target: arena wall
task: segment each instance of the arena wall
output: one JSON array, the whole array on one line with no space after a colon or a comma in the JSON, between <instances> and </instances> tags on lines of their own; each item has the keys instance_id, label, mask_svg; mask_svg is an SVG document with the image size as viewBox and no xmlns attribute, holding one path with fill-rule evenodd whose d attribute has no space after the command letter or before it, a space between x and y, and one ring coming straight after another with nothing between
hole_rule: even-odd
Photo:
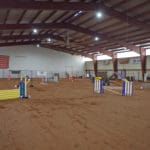
<instances>
[{"instance_id":1,"label":"arena wall","mask_svg":"<svg viewBox=\"0 0 150 150\"><path fill-rule=\"evenodd\" d=\"M32 76L36 77L36 72L39 71L46 71L52 73L59 73L61 77L65 76L66 71L73 74L77 74L80 75L84 73L84 64L83 57L69 54L62 52L57 51L45 48L40 47L38 48L35 46L14 46L10 47L1 47L0 50L0 55L8 55L9 57L9 68L7 69L0 69L0 77L5 77L8 75L8 71L11 70L20 70L25 73L30 74L30 73L32 69Z\"/></svg>"}]
</instances>

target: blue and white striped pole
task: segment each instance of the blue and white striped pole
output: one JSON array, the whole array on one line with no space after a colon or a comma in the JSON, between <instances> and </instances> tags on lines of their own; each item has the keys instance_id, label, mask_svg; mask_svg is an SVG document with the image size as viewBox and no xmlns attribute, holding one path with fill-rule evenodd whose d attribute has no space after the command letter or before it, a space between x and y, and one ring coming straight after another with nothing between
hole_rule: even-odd
<instances>
[{"instance_id":1,"label":"blue and white striped pole","mask_svg":"<svg viewBox=\"0 0 150 150\"><path fill-rule=\"evenodd\" d=\"M103 92L104 94L104 81L100 78L102 77L95 77L94 84L94 92L102 94Z\"/></svg>"},{"instance_id":2,"label":"blue and white striped pole","mask_svg":"<svg viewBox=\"0 0 150 150\"><path fill-rule=\"evenodd\" d=\"M132 96L133 94L133 82L129 81L123 81L122 84L122 96Z\"/></svg>"},{"instance_id":3,"label":"blue and white striped pole","mask_svg":"<svg viewBox=\"0 0 150 150\"><path fill-rule=\"evenodd\" d=\"M20 94L20 98L28 98L27 93L27 77L23 78L25 79L23 80L22 76L19 84Z\"/></svg>"}]
</instances>

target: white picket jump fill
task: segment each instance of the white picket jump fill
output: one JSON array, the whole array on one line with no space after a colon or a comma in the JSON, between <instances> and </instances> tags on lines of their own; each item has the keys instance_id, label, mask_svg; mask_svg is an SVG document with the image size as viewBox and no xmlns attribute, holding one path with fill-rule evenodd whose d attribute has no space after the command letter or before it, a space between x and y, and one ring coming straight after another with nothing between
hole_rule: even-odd
<instances>
[{"instance_id":1,"label":"white picket jump fill","mask_svg":"<svg viewBox=\"0 0 150 150\"><path fill-rule=\"evenodd\" d=\"M94 92L96 93L100 93L100 94L104 93L104 83L102 79L101 81L101 77L95 77L94 82Z\"/></svg>"},{"instance_id":2,"label":"white picket jump fill","mask_svg":"<svg viewBox=\"0 0 150 150\"><path fill-rule=\"evenodd\" d=\"M122 84L122 96L132 96L133 94L133 82L131 81L123 81Z\"/></svg>"}]
</instances>

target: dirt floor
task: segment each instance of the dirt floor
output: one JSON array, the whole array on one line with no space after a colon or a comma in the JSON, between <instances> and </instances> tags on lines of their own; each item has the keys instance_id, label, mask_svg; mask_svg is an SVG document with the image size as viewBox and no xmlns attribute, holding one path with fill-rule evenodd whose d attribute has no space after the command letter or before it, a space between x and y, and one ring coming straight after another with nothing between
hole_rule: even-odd
<instances>
[{"instance_id":1,"label":"dirt floor","mask_svg":"<svg viewBox=\"0 0 150 150\"><path fill-rule=\"evenodd\" d=\"M134 92L134 96L129 97L125 97L106 91L104 95L93 94L92 84L90 80L86 79L78 79L73 82L65 80L62 80L58 83L41 84L39 80L33 81L34 87L28 89L29 94L32 98L23 100L18 100L0 101L0 150L150 150L150 90L149 88L141 90L139 83L134 84L135 89ZM13 80L9 81L0 78L0 89L14 88L17 83L18 82Z\"/></svg>"}]
</instances>

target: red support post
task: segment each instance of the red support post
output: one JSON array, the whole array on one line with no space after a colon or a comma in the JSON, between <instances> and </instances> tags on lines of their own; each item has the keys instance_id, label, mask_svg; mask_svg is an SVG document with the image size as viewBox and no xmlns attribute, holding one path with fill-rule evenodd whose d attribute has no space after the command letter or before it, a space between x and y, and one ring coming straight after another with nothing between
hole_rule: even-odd
<instances>
[{"instance_id":1,"label":"red support post","mask_svg":"<svg viewBox=\"0 0 150 150\"><path fill-rule=\"evenodd\" d=\"M113 53L112 59L113 63L113 68L114 72L118 72L118 64L117 53Z\"/></svg>"},{"instance_id":2,"label":"red support post","mask_svg":"<svg viewBox=\"0 0 150 150\"><path fill-rule=\"evenodd\" d=\"M143 47L142 49L141 47L140 52L141 65L142 75L142 79L144 82L144 75L146 72L146 51Z\"/></svg>"},{"instance_id":3,"label":"red support post","mask_svg":"<svg viewBox=\"0 0 150 150\"><path fill-rule=\"evenodd\" d=\"M96 77L97 75L97 71L98 73L97 69L98 67L97 56L94 56L93 59L94 71Z\"/></svg>"}]
</instances>

